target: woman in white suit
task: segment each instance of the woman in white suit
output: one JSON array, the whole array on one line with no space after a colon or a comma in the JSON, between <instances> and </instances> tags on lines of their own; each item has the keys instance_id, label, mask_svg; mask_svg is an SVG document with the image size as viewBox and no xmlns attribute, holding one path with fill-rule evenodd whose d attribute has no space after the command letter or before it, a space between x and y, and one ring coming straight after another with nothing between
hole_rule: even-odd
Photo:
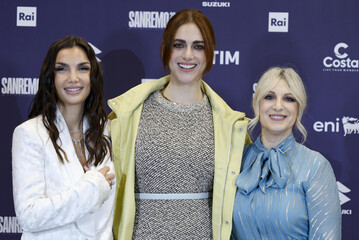
<instances>
[{"instance_id":1,"label":"woman in white suit","mask_svg":"<svg viewBox=\"0 0 359 240\"><path fill-rule=\"evenodd\" d=\"M17 127L13 135L12 157L13 179L13 190L16 215L23 230L22 239L112 239L113 205L115 190L111 186L114 179L110 142L106 134L106 113L103 106L103 79L101 67L97 61L93 50L83 38L69 36L56 41L51 46L43 63L40 75L38 92L33 100L28 120Z\"/></svg>"}]
</instances>

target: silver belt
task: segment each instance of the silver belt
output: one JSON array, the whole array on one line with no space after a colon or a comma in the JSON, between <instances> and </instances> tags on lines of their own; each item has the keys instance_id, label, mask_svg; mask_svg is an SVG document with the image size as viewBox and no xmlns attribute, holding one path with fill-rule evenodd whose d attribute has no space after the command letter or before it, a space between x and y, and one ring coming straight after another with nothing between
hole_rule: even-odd
<instances>
[{"instance_id":1,"label":"silver belt","mask_svg":"<svg viewBox=\"0 0 359 240\"><path fill-rule=\"evenodd\" d=\"M146 200L190 200L205 199L212 198L212 192L204 192L200 193L185 193L171 194L167 194L147 193L135 193L135 199Z\"/></svg>"}]
</instances>

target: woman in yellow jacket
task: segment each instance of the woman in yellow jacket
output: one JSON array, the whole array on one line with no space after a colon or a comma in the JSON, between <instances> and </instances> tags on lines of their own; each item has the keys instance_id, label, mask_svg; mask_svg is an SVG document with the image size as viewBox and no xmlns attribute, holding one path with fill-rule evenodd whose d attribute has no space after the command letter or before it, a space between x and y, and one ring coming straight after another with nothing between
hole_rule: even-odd
<instances>
[{"instance_id":1,"label":"woman in yellow jacket","mask_svg":"<svg viewBox=\"0 0 359 240\"><path fill-rule=\"evenodd\" d=\"M243 148L250 140L246 134L248 120L243 113L234 111L202 80L202 76L211 69L214 52L215 40L212 26L208 19L198 10L184 9L170 19L164 32L161 50L164 67L170 69L170 75L157 80L139 85L118 97L108 101L113 111L110 115L111 123L111 135L116 175L116 199L114 219L114 234L116 239L229 239L231 233L233 205L236 190L235 180L240 170Z\"/></svg>"}]
</instances>

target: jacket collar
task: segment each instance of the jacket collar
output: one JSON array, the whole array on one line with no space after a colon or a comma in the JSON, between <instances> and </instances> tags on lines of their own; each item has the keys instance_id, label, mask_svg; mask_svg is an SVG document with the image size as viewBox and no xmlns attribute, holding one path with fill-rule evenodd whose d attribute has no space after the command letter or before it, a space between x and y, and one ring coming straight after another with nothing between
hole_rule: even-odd
<instances>
[{"instance_id":1,"label":"jacket collar","mask_svg":"<svg viewBox=\"0 0 359 240\"><path fill-rule=\"evenodd\" d=\"M115 98L108 100L108 106L114 111L108 116L111 120L121 115L126 114L130 114L138 108L148 97L152 93L158 90L163 88L170 80L170 75L169 75L154 81L147 82L134 87L125 93ZM208 97L212 107L213 111L217 113L227 120L233 121L238 119L242 119L246 116L244 113L232 110L218 94L213 91L209 85L202 80L201 86L203 91Z\"/></svg>"}]
</instances>

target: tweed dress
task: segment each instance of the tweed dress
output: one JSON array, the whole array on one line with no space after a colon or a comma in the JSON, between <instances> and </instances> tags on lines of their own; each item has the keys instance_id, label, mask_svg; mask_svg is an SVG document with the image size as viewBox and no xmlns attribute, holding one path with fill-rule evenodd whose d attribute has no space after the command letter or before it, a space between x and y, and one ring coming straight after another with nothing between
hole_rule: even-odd
<instances>
[{"instance_id":1,"label":"tweed dress","mask_svg":"<svg viewBox=\"0 0 359 240\"><path fill-rule=\"evenodd\" d=\"M135 155L135 193L178 194L212 192L213 188L214 166L214 140L212 111L207 95L200 101L190 105L183 105L170 102L163 98L159 90L148 97L144 103L136 140ZM133 239L212 239L212 198L205 199L136 199L136 210Z\"/></svg>"}]
</instances>

